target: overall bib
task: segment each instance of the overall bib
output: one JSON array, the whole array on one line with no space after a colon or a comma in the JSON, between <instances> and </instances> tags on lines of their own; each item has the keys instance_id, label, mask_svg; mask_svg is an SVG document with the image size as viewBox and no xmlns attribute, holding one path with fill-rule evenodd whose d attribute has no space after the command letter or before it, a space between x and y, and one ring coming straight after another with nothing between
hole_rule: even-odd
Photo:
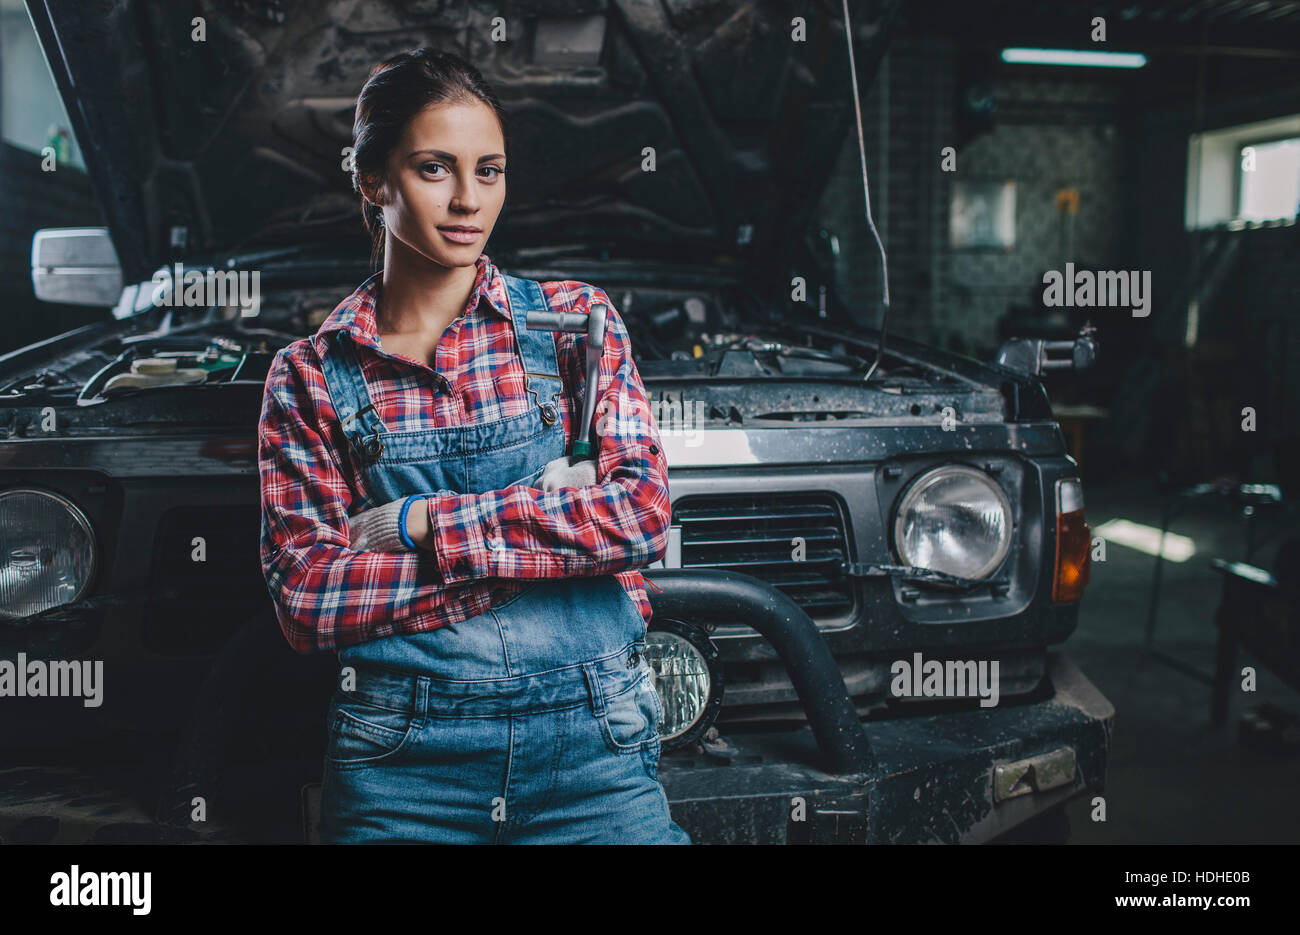
<instances>
[{"instance_id":1,"label":"overall bib","mask_svg":"<svg viewBox=\"0 0 1300 935\"><path fill-rule=\"evenodd\" d=\"M662 707L644 656L646 620L613 574L595 577L538 580L476 617L432 631L377 639L339 650L340 665L356 673L351 691L341 678L330 705L321 808L321 839L327 843L422 841L452 843L690 843L688 835L672 821L658 774ZM537 482L546 463L565 454L565 436L559 413L563 393L553 333L526 328L527 309L548 307L539 283L502 274L507 285L514 331L533 405L525 413L485 423L408 432L388 432L376 416L349 333L335 332L338 343L322 361L327 388L378 505L415 493L478 493Z\"/></svg>"}]
</instances>

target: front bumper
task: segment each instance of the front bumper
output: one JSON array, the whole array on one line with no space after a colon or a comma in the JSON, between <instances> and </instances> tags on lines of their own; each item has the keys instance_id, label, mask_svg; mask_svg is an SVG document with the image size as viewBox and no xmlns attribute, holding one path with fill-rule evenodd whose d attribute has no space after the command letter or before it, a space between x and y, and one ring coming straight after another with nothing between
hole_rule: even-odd
<instances>
[{"instance_id":1,"label":"front bumper","mask_svg":"<svg viewBox=\"0 0 1300 935\"><path fill-rule=\"evenodd\" d=\"M1054 690L1050 698L1036 703L903 718L862 725L878 765L864 778L826 772L818 766L824 756L810 729L724 737L723 749L695 756L663 755L659 773L675 820L698 843L983 843L1039 814L1103 786L1114 709L1077 667L1061 654L1049 654L1049 678ZM996 769L1066 748L1074 752L1074 776L1063 785L993 801Z\"/></svg>"},{"instance_id":2,"label":"front bumper","mask_svg":"<svg viewBox=\"0 0 1300 935\"><path fill-rule=\"evenodd\" d=\"M727 736L718 750L691 757L664 755L659 773L676 821L699 843L784 843L807 842L893 843L977 843L986 841L1084 792L1103 788L1114 708L1064 656L1049 653L1047 677L1052 693L1038 702L860 722L834 659L809 616L783 593L750 576L728 571L660 571L646 576L656 616L707 624L726 619L743 619L763 635L780 655L805 711L809 726L788 732Z\"/></svg>"}]
</instances>

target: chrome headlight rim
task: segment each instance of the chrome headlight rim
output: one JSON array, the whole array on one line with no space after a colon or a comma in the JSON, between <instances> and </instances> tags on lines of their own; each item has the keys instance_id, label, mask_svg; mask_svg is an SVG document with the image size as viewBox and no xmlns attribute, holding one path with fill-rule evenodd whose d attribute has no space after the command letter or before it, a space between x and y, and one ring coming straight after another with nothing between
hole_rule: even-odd
<instances>
[{"instance_id":1,"label":"chrome headlight rim","mask_svg":"<svg viewBox=\"0 0 1300 935\"><path fill-rule=\"evenodd\" d=\"M23 494L39 496L54 501L64 508L75 524L81 528L89 543L89 563L87 572L81 586L71 599L50 607L39 613L44 613L73 604L83 599L93 587L97 576L99 563L98 558L99 548L93 525L83 510L67 497L55 491L38 487L24 486L0 490L0 509L7 498ZM23 620L35 615L15 614L0 606L0 620Z\"/></svg>"},{"instance_id":2,"label":"chrome headlight rim","mask_svg":"<svg viewBox=\"0 0 1300 935\"><path fill-rule=\"evenodd\" d=\"M894 551L900 562L906 565L913 564L904 552L904 523L911 509L927 488L940 479L955 476L964 476L984 485L996 497L1005 518L1005 533L994 556L975 573L965 576L974 579L987 577L1001 567L1010 553L1014 538L1015 523L1010 500L1006 492L992 475L973 466L959 463L947 463L921 471L909 484L899 500L893 523Z\"/></svg>"},{"instance_id":3,"label":"chrome headlight rim","mask_svg":"<svg viewBox=\"0 0 1300 935\"><path fill-rule=\"evenodd\" d=\"M647 644L654 631L664 632L685 640L701 655L707 669L709 678L709 697L696 721L689 728L671 737L661 735L661 750L665 752L699 741L716 720L723 703L724 683L719 651L709 635L710 631L700 626L674 619L654 616L648 625L646 637ZM659 673L655 671L654 690L659 693ZM661 705L665 701L660 694Z\"/></svg>"}]
</instances>

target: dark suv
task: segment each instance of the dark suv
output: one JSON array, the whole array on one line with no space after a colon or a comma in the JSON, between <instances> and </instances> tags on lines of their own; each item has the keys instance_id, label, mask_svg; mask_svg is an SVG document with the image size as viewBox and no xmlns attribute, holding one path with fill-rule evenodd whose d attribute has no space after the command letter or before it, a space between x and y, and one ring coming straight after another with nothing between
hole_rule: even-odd
<instances>
[{"instance_id":1,"label":"dark suv","mask_svg":"<svg viewBox=\"0 0 1300 935\"><path fill-rule=\"evenodd\" d=\"M839 3L813 3L802 42L776 4L587 2L533 4L497 23L498 3L344 2L330 0L149 3L132 0L27 0L30 13L83 147L109 228L37 232L32 275L39 298L112 307L104 321L0 357L0 656L17 676L62 668L63 692L8 691L0 731L0 836L7 840L313 840L326 708L338 666L334 655L295 656L283 642L260 570L256 431L267 367L278 348L309 333L371 270L346 167L354 96L371 64L400 49L441 42L472 58L502 95L514 122L510 196L491 243L493 261L516 277L587 280L605 289L626 321L668 456L674 522L667 554L646 573L655 613L648 645L665 710L661 775L676 820L698 841L983 842L1014 831L1059 839L1063 804L1103 784L1113 708L1053 646L1074 630L1091 548L1079 479L1038 378L1048 344L1019 341L989 366L891 336L875 369L880 337L840 302L811 215L853 118ZM897 4L854 4L855 56L864 79L882 55Z\"/></svg>"}]
</instances>

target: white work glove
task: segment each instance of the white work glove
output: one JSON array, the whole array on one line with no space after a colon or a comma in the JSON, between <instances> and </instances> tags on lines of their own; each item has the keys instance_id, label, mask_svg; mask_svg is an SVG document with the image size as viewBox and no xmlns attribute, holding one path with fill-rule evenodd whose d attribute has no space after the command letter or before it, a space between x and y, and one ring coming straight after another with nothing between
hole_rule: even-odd
<instances>
[{"instance_id":1,"label":"white work glove","mask_svg":"<svg viewBox=\"0 0 1300 935\"><path fill-rule=\"evenodd\" d=\"M398 529L399 514L406 498L404 497L383 505L365 510L348 519L349 537L349 547L358 551L391 552L410 552L402 541ZM417 500L412 504L411 509L419 509L422 502Z\"/></svg>"},{"instance_id":2,"label":"white work glove","mask_svg":"<svg viewBox=\"0 0 1300 935\"><path fill-rule=\"evenodd\" d=\"M570 464L570 458L566 455L550 461L545 467L535 486L546 493L564 487L578 487L596 484L596 465L594 460L582 460L574 464Z\"/></svg>"}]
</instances>

